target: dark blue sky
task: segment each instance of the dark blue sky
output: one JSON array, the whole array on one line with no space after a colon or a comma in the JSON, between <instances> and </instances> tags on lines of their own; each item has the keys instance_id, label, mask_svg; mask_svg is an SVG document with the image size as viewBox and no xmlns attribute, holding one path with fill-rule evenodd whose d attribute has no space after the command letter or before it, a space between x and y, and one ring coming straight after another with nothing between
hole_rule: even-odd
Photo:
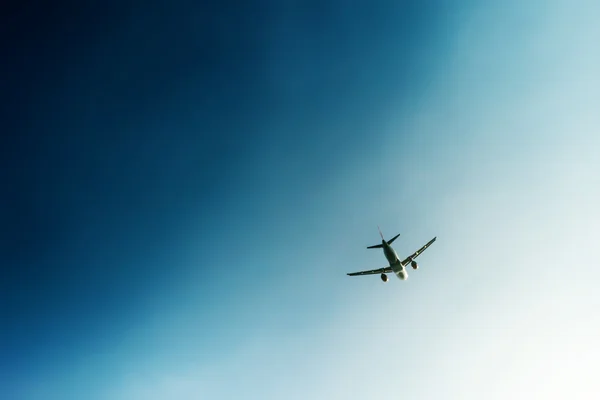
<instances>
[{"instance_id":1,"label":"dark blue sky","mask_svg":"<svg viewBox=\"0 0 600 400\"><path fill-rule=\"evenodd\" d=\"M194 265L208 281L218 276L208 262L232 251L230 245L250 233L270 241L274 240L255 221L274 215L279 203L289 211L314 197L310 194L334 178L359 151L377 155L377 120L382 106L398 87L410 91L419 84L415 78L426 72L429 42L427 25L438 21L433 8L409 3L367 4L342 7L334 2L313 2L293 4L233 2L210 6L191 2L104 2L45 5L23 2L8 9L3 18L3 144L2 250L3 370L18 387L59 357L68 363L90 348L102 348L128 328L139 314L152 313L153 307L172 300L189 274L179 254L188 243L184 238L194 232L207 260ZM190 218L199 225L190 228ZM218 301L208 295L204 301Z\"/></svg>"},{"instance_id":2,"label":"dark blue sky","mask_svg":"<svg viewBox=\"0 0 600 400\"><path fill-rule=\"evenodd\" d=\"M294 393L301 398L369 397L368 388L335 371L355 365L355 375L380 366L418 373L420 359L444 366L431 349L462 347L438 341L435 331L451 338L456 326L476 332L485 310L476 311L467 304L484 304L504 315L501 298L507 287L480 269L476 257L461 263L452 286L426 269L407 286L383 292L369 280L346 282L345 271L378 268L384 258L362 250L377 240L377 223L388 237L402 231L401 252L412 251L435 235L441 238L424 261L440 268L459 258L466 242L479 241L480 257L505 251L486 242L475 226L520 226L517 237L495 230L506 247L519 246L532 235L527 229L540 199L552 198L548 214L563 226L566 209L584 209L596 195L573 183L593 158L582 150L594 148L586 134L596 122L593 105L598 103L593 42L580 39L596 35L588 13L569 14L559 5L511 3L495 8L478 1L300 2L236 2L218 3L137 1L59 4L14 3L3 11L0 29L2 44L2 108L0 230L1 303L0 364L2 397L18 399L275 398ZM412 322L415 333L369 310L393 303L409 305L404 296L426 302L400 314ZM375 355L373 338L400 334L415 345L408 354ZM559 115L577 104L570 114L573 121L590 121L565 142ZM576 205L550 191L561 181L588 202ZM546 307L552 298L517 296L513 306ZM356 349L353 344L371 338L371 348ZM445 371L435 370L428 378L449 379ZM405 392L398 385L388 392L395 399ZM226 385L231 374L240 376L237 386ZM490 336L484 344L495 345L504 340ZM282 383L272 384L269 377L277 373ZM451 303L457 284L463 293ZM412 366L393 364L400 359L410 360ZM477 348L464 359L477 360ZM565 164L580 169L572 176ZM340 391L325 389L330 380ZM505 198L517 188L521 196ZM407 389L418 397L417 385ZM301 385L294 377L312 381Z\"/></svg>"}]
</instances>

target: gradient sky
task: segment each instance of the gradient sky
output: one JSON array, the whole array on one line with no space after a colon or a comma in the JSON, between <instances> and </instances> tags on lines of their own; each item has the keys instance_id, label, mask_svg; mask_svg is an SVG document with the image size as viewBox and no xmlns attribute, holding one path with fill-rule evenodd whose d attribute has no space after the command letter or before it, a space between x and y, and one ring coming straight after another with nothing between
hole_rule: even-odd
<instances>
[{"instance_id":1,"label":"gradient sky","mask_svg":"<svg viewBox=\"0 0 600 400\"><path fill-rule=\"evenodd\" d=\"M600 392L599 235L600 215L600 6L597 1L469 1L311 2L228 2L210 6L190 1L174 2L139 1L38 7L34 2L13 3L2 15L2 109L0 227L0 398L5 399L410 399L594 399ZM377 224L388 238L401 233L394 247L404 257L436 235L439 240L419 259L420 267L405 283L393 278L385 286L377 276L350 278L345 273L387 265L382 252L364 248L378 242Z\"/></svg>"}]
</instances>

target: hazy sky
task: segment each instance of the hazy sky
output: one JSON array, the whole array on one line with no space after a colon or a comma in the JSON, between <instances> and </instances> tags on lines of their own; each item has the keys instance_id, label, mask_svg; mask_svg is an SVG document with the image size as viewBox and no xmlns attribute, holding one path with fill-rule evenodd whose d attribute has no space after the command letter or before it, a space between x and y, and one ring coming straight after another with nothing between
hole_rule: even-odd
<instances>
[{"instance_id":1,"label":"hazy sky","mask_svg":"<svg viewBox=\"0 0 600 400\"><path fill-rule=\"evenodd\" d=\"M2 15L2 109L0 227L0 397L8 399L413 399L596 399L600 391L599 234L600 224L600 4L596 1L470 1L310 2L232 2L209 6L193 2L122 2L40 8L32 2L16 3ZM438 236L405 283L393 278L385 286L378 277L347 277L346 272L385 267L383 252L364 248L378 242L377 224L388 238L401 233L394 245L401 258Z\"/></svg>"}]
</instances>

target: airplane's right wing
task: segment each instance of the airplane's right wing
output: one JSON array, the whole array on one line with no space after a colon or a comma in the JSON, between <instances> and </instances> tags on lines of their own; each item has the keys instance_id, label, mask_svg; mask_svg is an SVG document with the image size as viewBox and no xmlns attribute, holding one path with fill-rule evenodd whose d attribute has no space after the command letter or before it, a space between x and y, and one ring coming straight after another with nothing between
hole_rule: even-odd
<instances>
[{"instance_id":1,"label":"airplane's right wing","mask_svg":"<svg viewBox=\"0 0 600 400\"><path fill-rule=\"evenodd\" d=\"M431 240L421 248L411 255L404 260L402 261L402 265L405 266L417 257L422 253L435 241L437 237L435 237Z\"/></svg>"},{"instance_id":2,"label":"airplane's right wing","mask_svg":"<svg viewBox=\"0 0 600 400\"><path fill-rule=\"evenodd\" d=\"M364 271L351 273L347 273L348 276L371 275L369 274L373 274L390 273L393 271L391 267L387 267L374 270Z\"/></svg>"}]
</instances>

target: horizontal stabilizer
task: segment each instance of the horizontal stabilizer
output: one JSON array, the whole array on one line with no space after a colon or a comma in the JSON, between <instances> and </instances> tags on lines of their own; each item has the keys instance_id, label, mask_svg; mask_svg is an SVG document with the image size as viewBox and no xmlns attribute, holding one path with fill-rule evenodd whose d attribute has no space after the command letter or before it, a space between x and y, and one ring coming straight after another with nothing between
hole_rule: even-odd
<instances>
[{"instance_id":1,"label":"horizontal stabilizer","mask_svg":"<svg viewBox=\"0 0 600 400\"><path fill-rule=\"evenodd\" d=\"M399 234L395 236L390 240L386 242L388 243L386 244L390 245L401 235ZM379 245L375 245L367 247L368 249L379 248L383 248L383 244L377 244Z\"/></svg>"},{"instance_id":2,"label":"horizontal stabilizer","mask_svg":"<svg viewBox=\"0 0 600 400\"><path fill-rule=\"evenodd\" d=\"M389 245L393 243L400 235L399 233L398 235L397 235L390 240L386 242L389 244Z\"/></svg>"}]
</instances>

